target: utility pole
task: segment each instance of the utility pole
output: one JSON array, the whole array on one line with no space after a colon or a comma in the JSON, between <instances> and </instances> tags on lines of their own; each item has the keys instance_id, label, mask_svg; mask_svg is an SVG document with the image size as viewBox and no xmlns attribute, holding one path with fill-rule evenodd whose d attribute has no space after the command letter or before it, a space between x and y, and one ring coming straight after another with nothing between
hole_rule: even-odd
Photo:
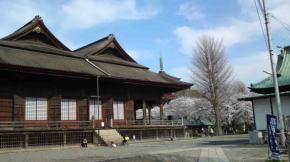
<instances>
[{"instance_id":1,"label":"utility pole","mask_svg":"<svg viewBox=\"0 0 290 162\"><path fill-rule=\"evenodd\" d=\"M277 74L275 66L274 67L273 56L272 41L270 33L270 29L269 25L270 23L269 18L269 14L266 7L265 0L263 0L263 9L265 21L266 30L267 36L268 48L270 57L270 61L271 65L273 79L274 83L275 91L276 102L278 111L278 122L280 123L281 129L280 127L281 138L281 142L282 146L285 146L285 135L284 131L285 129L282 113L280 97L279 88L277 78Z\"/></svg>"}]
</instances>

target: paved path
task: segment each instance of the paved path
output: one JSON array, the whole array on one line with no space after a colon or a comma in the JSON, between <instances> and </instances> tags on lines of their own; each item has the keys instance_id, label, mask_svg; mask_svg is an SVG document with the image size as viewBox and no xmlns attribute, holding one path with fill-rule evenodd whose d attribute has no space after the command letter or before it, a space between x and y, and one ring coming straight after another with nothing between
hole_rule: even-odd
<instances>
[{"instance_id":1,"label":"paved path","mask_svg":"<svg viewBox=\"0 0 290 162\"><path fill-rule=\"evenodd\" d=\"M199 157L199 162L229 162L228 158L227 158L222 149L223 148L217 147L212 147L214 148L205 147L207 148L202 148L201 150L200 159Z\"/></svg>"},{"instance_id":2,"label":"paved path","mask_svg":"<svg viewBox=\"0 0 290 162\"><path fill-rule=\"evenodd\" d=\"M3 162L27 162L66 162L94 162L99 161L122 162L138 161L141 162L145 161L148 162L162 161L181 162L217 162L240 161L248 161L250 162L255 161L264 162L267 157L267 145L249 145L247 141L247 135L242 136L230 136L207 138L191 139L171 141L145 142L143 143L129 144L129 146L120 146L116 148L91 146L87 148L82 148L78 147L66 149L61 147L49 150L38 150L38 149L22 152L4 153L0 151L0 161Z\"/></svg>"}]
</instances>

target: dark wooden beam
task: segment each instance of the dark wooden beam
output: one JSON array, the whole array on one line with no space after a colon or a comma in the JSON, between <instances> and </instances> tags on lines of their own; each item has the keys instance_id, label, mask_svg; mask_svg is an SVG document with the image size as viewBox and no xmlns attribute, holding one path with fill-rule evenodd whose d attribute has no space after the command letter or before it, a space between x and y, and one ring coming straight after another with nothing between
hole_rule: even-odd
<instances>
[{"instance_id":1,"label":"dark wooden beam","mask_svg":"<svg viewBox=\"0 0 290 162\"><path fill-rule=\"evenodd\" d=\"M159 105L160 109L160 120L163 120L164 116L163 115L163 105L162 101Z\"/></svg>"},{"instance_id":2,"label":"dark wooden beam","mask_svg":"<svg viewBox=\"0 0 290 162\"><path fill-rule=\"evenodd\" d=\"M146 102L143 98L142 103L143 117L143 121L146 122L147 120L146 107Z\"/></svg>"}]
</instances>

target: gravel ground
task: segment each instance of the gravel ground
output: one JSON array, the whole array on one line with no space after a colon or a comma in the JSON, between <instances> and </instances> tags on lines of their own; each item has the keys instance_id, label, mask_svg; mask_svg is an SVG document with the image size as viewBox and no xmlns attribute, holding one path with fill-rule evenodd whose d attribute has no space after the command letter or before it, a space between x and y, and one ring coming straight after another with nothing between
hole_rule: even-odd
<instances>
[{"instance_id":1,"label":"gravel ground","mask_svg":"<svg viewBox=\"0 0 290 162\"><path fill-rule=\"evenodd\" d=\"M177 162L198 161L201 153L201 148L210 148L217 147L222 149L229 161L265 161L267 158L267 145L249 145L247 141L247 136L243 135L241 136L227 136L207 138L189 139L184 140L167 141L149 142L130 144L127 146L120 146L116 148L91 146L87 148L81 148L77 147L73 148L56 148L42 151L37 149L20 152L8 153L0 153L0 161L4 162L8 161L15 162L23 161L32 162L52 161L57 162L69 161L70 162L92 162L97 161L122 162L137 161L144 162L167 161Z\"/></svg>"}]
</instances>

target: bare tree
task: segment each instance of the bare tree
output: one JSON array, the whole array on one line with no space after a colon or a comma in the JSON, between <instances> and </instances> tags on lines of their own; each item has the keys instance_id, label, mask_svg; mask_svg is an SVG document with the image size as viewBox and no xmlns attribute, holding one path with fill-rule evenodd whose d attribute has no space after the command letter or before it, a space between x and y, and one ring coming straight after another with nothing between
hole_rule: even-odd
<instances>
[{"instance_id":1,"label":"bare tree","mask_svg":"<svg viewBox=\"0 0 290 162\"><path fill-rule=\"evenodd\" d=\"M221 107L223 103L227 97L227 92L228 84L231 78L232 74L232 69L229 65L226 58L225 52L225 48L221 40L219 40L211 36L202 36L196 43L196 47L193 54L192 61L192 66L191 70L192 74L192 79L196 87L201 93L204 98L208 100L212 107L214 111L216 124L216 132L219 136L223 134L222 130L221 115Z\"/></svg>"}]
</instances>

